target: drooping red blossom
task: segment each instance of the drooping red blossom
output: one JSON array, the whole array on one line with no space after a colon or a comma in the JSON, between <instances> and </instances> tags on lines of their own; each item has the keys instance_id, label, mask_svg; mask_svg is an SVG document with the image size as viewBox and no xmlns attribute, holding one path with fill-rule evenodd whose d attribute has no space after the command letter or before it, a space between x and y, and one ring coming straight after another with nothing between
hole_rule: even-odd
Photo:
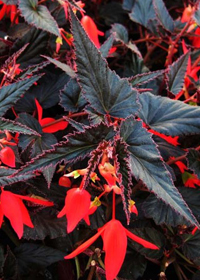
<instances>
[{"instance_id":1,"label":"drooping red blossom","mask_svg":"<svg viewBox=\"0 0 200 280\"><path fill-rule=\"evenodd\" d=\"M51 206L55 205L53 203L46 200L43 200L27 196L18 195L13 193L9 191L6 191L2 188L1 187L2 192L0 196L0 227L1 227L3 220L3 216L4 216L9 219L10 223L17 235L18 235L19 239L23 236L23 226L24 224L32 228L34 227L30 218L30 216L27 209L24 204L23 205L22 199L41 205L47 206Z\"/></svg>"},{"instance_id":2,"label":"drooping red blossom","mask_svg":"<svg viewBox=\"0 0 200 280\"><path fill-rule=\"evenodd\" d=\"M65 215L66 215L67 221L67 231L68 233L72 232L77 225L88 213L90 207L90 203L91 195L86 190L78 188L73 188L66 192L68 193L67 194L65 200L65 205L61 211L59 213L57 217L59 218L64 216Z\"/></svg>"},{"instance_id":3,"label":"drooping red blossom","mask_svg":"<svg viewBox=\"0 0 200 280\"><path fill-rule=\"evenodd\" d=\"M61 186L63 186L69 188L71 187L71 180L65 176L61 176L59 179L58 185L59 184Z\"/></svg>"},{"instance_id":4,"label":"drooping red blossom","mask_svg":"<svg viewBox=\"0 0 200 280\"><path fill-rule=\"evenodd\" d=\"M109 163L110 162L106 162L103 164L99 164L98 168L100 173L104 178L107 182L110 187L114 186L115 184L116 186L116 182L119 182L119 180L116 174L116 167Z\"/></svg>"},{"instance_id":5,"label":"drooping red blossom","mask_svg":"<svg viewBox=\"0 0 200 280\"><path fill-rule=\"evenodd\" d=\"M196 184L198 186L200 186L200 179L195 175L197 174L192 174L188 172L184 172L182 175L183 182L186 187L195 188L196 188Z\"/></svg>"},{"instance_id":6,"label":"drooping red blossom","mask_svg":"<svg viewBox=\"0 0 200 280\"><path fill-rule=\"evenodd\" d=\"M84 28L90 39L95 45L98 49L101 47L98 36L104 36L104 32L103 32L99 30L98 29L95 23L91 17L90 16L84 15L81 20L81 23ZM111 54L116 51L116 47L113 47L109 52L109 54Z\"/></svg>"},{"instance_id":7,"label":"drooping red blossom","mask_svg":"<svg viewBox=\"0 0 200 280\"><path fill-rule=\"evenodd\" d=\"M17 166L15 164L15 154L13 150L9 147L5 147L1 149L0 152L0 160L6 165L13 168L13 167Z\"/></svg>"},{"instance_id":8,"label":"drooping red blossom","mask_svg":"<svg viewBox=\"0 0 200 280\"><path fill-rule=\"evenodd\" d=\"M64 130L68 125L68 122L66 121L60 121L60 122L50 125L42 129L43 132L48 133L52 133L56 132L60 130ZM45 126L44 125L57 121L53 118L42 118L43 114L43 109L42 107L37 100L36 98L35 100L36 105L38 114L38 120L41 126Z\"/></svg>"},{"instance_id":9,"label":"drooping red blossom","mask_svg":"<svg viewBox=\"0 0 200 280\"><path fill-rule=\"evenodd\" d=\"M65 257L65 259L69 259L74 257L81 253L85 250L100 236L102 237L103 241L103 249L105 252L105 262L106 280L112 280L116 277L119 272L124 260L126 252L127 246L127 236L136 242L142 245L146 248L156 250L160 249L157 246L143 239L132 233L122 226L121 222L117 220L113 219L105 224L102 228L98 229L98 233L97 233L92 237L81 245L75 250L70 254Z\"/></svg>"},{"instance_id":10,"label":"drooping red blossom","mask_svg":"<svg viewBox=\"0 0 200 280\"><path fill-rule=\"evenodd\" d=\"M10 18L11 22L17 24L19 22L17 14L17 9L16 5L8 5L4 3L1 1L0 0L0 5L2 5L1 9L0 10L0 20L2 20L4 16L10 16Z\"/></svg>"},{"instance_id":11,"label":"drooping red blossom","mask_svg":"<svg viewBox=\"0 0 200 280\"><path fill-rule=\"evenodd\" d=\"M182 162L181 161L177 161L173 163L176 164L179 169L181 173L183 173L188 169L186 165ZM173 160L176 158L172 156L168 159Z\"/></svg>"}]
</instances>

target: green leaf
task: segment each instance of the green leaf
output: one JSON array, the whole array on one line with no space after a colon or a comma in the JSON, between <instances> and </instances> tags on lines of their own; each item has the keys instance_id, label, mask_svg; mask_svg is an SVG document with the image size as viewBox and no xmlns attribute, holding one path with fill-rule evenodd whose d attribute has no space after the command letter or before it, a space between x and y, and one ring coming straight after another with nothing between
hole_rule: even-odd
<instances>
[{"instance_id":1,"label":"green leaf","mask_svg":"<svg viewBox=\"0 0 200 280\"><path fill-rule=\"evenodd\" d=\"M141 74L136 75L130 78L129 77L129 82L131 83L133 87L138 87L136 86L142 85L148 83L153 80L161 76L162 74L163 76L164 71L160 70L159 71L149 72Z\"/></svg>"},{"instance_id":2,"label":"green leaf","mask_svg":"<svg viewBox=\"0 0 200 280\"><path fill-rule=\"evenodd\" d=\"M176 136L200 133L200 107L191 106L180 101L176 100L172 100L168 98L159 96L155 96L147 92L140 95L139 98L142 108L139 112L138 116L152 129L166 135Z\"/></svg>"},{"instance_id":3,"label":"green leaf","mask_svg":"<svg viewBox=\"0 0 200 280\"><path fill-rule=\"evenodd\" d=\"M66 222L66 217L65 217L58 219L57 216L58 212L54 209L52 207L48 207L48 208L43 209L40 211L35 213L30 211L30 213L31 219L34 225L34 228L30 228L24 225L24 229L23 238L29 240L29 239L36 240L44 240L47 236L52 239L58 238L58 237L67 235L66 226L67 220Z\"/></svg>"},{"instance_id":4,"label":"green leaf","mask_svg":"<svg viewBox=\"0 0 200 280\"><path fill-rule=\"evenodd\" d=\"M128 44L128 31L126 27L121 24L117 23L113 24L111 29L110 30L111 33L115 35L115 39L118 41L120 41L124 43L124 44Z\"/></svg>"},{"instance_id":5,"label":"green leaf","mask_svg":"<svg viewBox=\"0 0 200 280\"><path fill-rule=\"evenodd\" d=\"M158 231L154 228L148 227L137 227L132 229L127 229L130 231L134 234L158 246L159 248L159 250L154 250L148 249L139 244L135 242L130 239L129 240L131 247L133 248L141 254L147 257L154 259L158 259L163 256L163 251L165 247L165 237Z\"/></svg>"},{"instance_id":6,"label":"green leaf","mask_svg":"<svg viewBox=\"0 0 200 280\"><path fill-rule=\"evenodd\" d=\"M14 249L14 253L17 260L17 265L18 263L19 270L22 274L26 274L28 270L33 270L33 268L38 269L49 266L53 263L60 261L58 260L63 260L66 253L63 252L59 250L42 245L38 244L24 243Z\"/></svg>"},{"instance_id":7,"label":"green leaf","mask_svg":"<svg viewBox=\"0 0 200 280\"><path fill-rule=\"evenodd\" d=\"M33 135L35 135L40 136L40 134L34 130L22 124L15 121L7 120L9 119L0 118L0 131L7 131L13 132L17 133L16 132L24 134Z\"/></svg>"},{"instance_id":8,"label":"green leaf","mask_svg":"<svg viewBox=\"0 0 200 280\"><path fill-rule=\"evenodd\" d=\"M156 224L161 225L166 225L164 224L170 225L174 227L179 226L177 225L189 224L183 217L179 215L171 208L161 200L156 197L155 195L151 194L145 201L143 205L143 209L145 214L145 217L150 218L152 218L155 222Z\"/></svg>"},{"instance_id":9,"label":"green leaf","mask_svg":"<svg viewBox=\"0 0 200 280\"><path fill-rule=\"evenodd\" d=\"M60 104L64 109L66 111L77 112L81 106L81 89L79 85L76 80L77 79L71 79L64 88L64 89L61 90L60 95Z\"/></svg>"},{"instance_id":10,"label":"green leaf","mask_svg":"<svg viewBox=\"0 0 200 280\"><path fill-rule=\"evenodd\" d=\"M32 86L35 82L41 78L41 75L37 75L30 78L25 79L21 81L11 84L7 86L3 86L0 90L0 116L3 116L6 112L9 109L13 106L14 106L18 99Z\"/></svg>"},{"instance_id":11,"label":"green leaf","mask_svg":"<svg viewBox=\"0 0 200 280\"><path fill-rule=\"evenodd\" d=\"M6 168L4 167L0 167L0 185L3 186L8 185L22 181L28 180L29 179L35 176L36 175L30 174L13 176L12 178L12 175L17 171L14 169Z\"/></svg>"},{"instance_id":12,"label":"green leaf","mask_svg":"<svg viewBox=\"0 0 200 280\"><path fill-rule=\"evenodd\" d=\"M32 145L31 156L34 157L48 149L52 148L52 145L57 143L57 139L56 138L53 134L47 133L43 133L40 125L38 121L30 115L25 113L21 113L18 118L17 120L24 125L25 125L37 131L39 135L20 135L19 140L19 145L24 151L30 144Z\"/></svg>"},{"instance_id":13,"label":"green leaf","mask_svg":"<svg viewBox=\"0 0 200 280\"><path fill-rule=\"evenodd\" d=\"M1 0L1 2L5 3L7 5L17 5L18 3L18 1L16 0Z\"/></svg>"},{"instance_id":14,"label":"green leaf","mask_svg":"<svg viewBox=\"0 0 200 280\"><path fill-rule=\"evenodd\" d=\"M115 37L116 36L112 35L110 36L109 36L107 40L101 45L100 50L102 57L106 58L109 54L109 52L112 46L115 39Z\"/></svg>"},{"instance_id":15,"label":"green leaf","mask_svg":"<svg viewBox=\"0 0 200 280\"><path fill-rule=\"evenodd\" d=\"M100 53L98 50L90 40L81 25L72 11L71 10L72 33L73 33L76 56L77 72L79 83L82 88L84 92L84 95L89 102L91 106L99 113L105 115L109 115L113 117L124 118L136 113L138 109L137 96L137 91L132 89L127 80L121 79L117 76L115 72L111 71L108 67L106 61L102 58Z\"/></svg>"},{"instance_id":16,"label":"green leaf","mask_svg":"<svg viewBox=\"0 0 200 280\"><path fill-rule=\"evenodd\" d=\"M43 170L52 165L56 165L62 161L66 163L74 163L78 161L82 158L83 159L90 154L90 152L97 148L98 144L103 140L108 140L112 138L115 134L112 127L109 127L103 124L98 125L100 126L89 127L83 132L79 132L74 134L67 137L67 141L62 142L54 145L53 149L45 152L41 155L37 157L30 162L19 171L19 173L33 172L36 170Z\"/></svg>"},{"instance_id":17,"label":"green leaf","mask_svg":"<svg viewBox=\"0 0 200 280\"><path fill-rule=\"evenodd\" d=\"M187 154L187 158L189 166L188 167L192 170L193 170L196 175L197 175L199 179L200 177L200 151L198 151L194 149L189 149L189 152Z\"/></svg>"},{"instance_id":18,"label":"green leaf","mask_svg":"<svg viewBox=\"0 0 200 280\"><path fill-rule=\"evenodd\" d=\"M42 55L42 57L46 58L49 61L59 68L61 69L68 75L72 78L74 78L76 74L75 73L71 67L66 64L59 61L50 57Z\"/></svg>"},{"instance_id":19,"label":"green leaf","mask_svg":"<svg viewBox=\"0 0 200 280\"><path fill-rule=\"evenodd\" d=\"M132 250L130 253L129 250L126 254L126 256L122 266L119 273L119 277L123 279L131 279L129 280L137 279L141 277L141 280L147 266L147 261L144 256Z\"/></svg>"},{"instance_id":20,"label":"green leaf","mask_svg":"<svg viewBox=\"0 0 200 280\"><path fill-rule=\"evenodd\" d=\"M116 160L115 158L116 166L118 166L117 174L119 179L120 179L119 185L122 190L122 195L121 193L123 205L127 220L128 225L129 224L130 218L130 213L128 208L129 206L129 201L131 198L130 196L131 194L132 178L129 161L130 163L130 156L127 145L122 139L118 139L115 143L116 155Z\"/></svg>"},{"instance_id":21,"label":"green leaf","mask_svg":"<svg viewBox=\"0 0 200 280\"><path fill-rule=\"evenodd\" d=\"M200 25L200 2L196 10L195 11L194 15L193 16L194 21L196 22L199 27Z\"/></svg>"},{"instance_id":22,"label":"green leaf","mask_svg":"<svg viewBox=\"0 0 200 280\"><path fill-rule=\"evenodd\" d=\"M191 235L182 235L183 239L188 240L183 244L182 249L184 254L188 259L193 261L193 262L199 266L200 264L200 249L199 251L200 245L200 232L198 229L194 235L190 234Z\"/></svg>"},{"instance_id":23,"label":"green leaf","mask_svg":"<svg viewBox=\"0 0 200 280\"><path fill-rule=\"evenodd\" d=\"M147 28L149 28L149 21L155 18L156 18L156 16L153 5L152 0L147 0L143 1L139 0L135 0L135 2L131 12L129 15L130 19L135 22L140 24Z\"/></svg>"},{"instance_id":24,"label":"green leaf","mask_svg":"<svg viewBox=\"0 0 200 280\"><path fill-rule=\"evenodd\" d=\"M60 37L59 27L58 27L57 23L50 13L46 6L40 5L38 5L38 0L19 0L19 11L20 9L22 15L29 24L33 25L37 28L44 30L53 34L57 36L58 37Z\"/></svg>"},{"instance_id":25,"label":"green leaf","mask_svg":"<svg viewBox=\"0 0 200 280\"><path fill-rule=\"evenodd\" d=\"M17 261L13 253L10 249L9 247L8 247L6 256L3 268L3 271L4 279L9 279L20 280L18 268L17 263Z\"/></svg>"},{"instance_id":26,"label":"green leaf","mask_svg":"<svg viewBox=\"0 0 200 280\"><path fill-rule=\"evenodd\" d=\"M20 69L24 69L34 64L34 65L40 63L45 60L41 57L41 54L45 54L47 52L48 46L49 35L48 33L41 30L39 30L34 27L32 27L22 38L18 38L11 49L12 52L16 52L28 43L28 45L26 48L17 60L17 63L21 64L20 65Z\"/></svg>"},{"instance_id":27,"label":"green leaf","mask_svg":"<svg viewBox=\"0 0 200 280\"><path fill-rule=\"evenodd\" d=\"M173 20L165 6L164 2L161 0L153 0L153 5L154 3L155 10L157 17L157 18L164 29L172 33L174 30L174 24Z\"/></svg>"},{"instance_id":28,"label":"green leaf","mask_svg":"<svg viewBox=\"0 0 200 280\"><path fill-rule=\"evenodd\" d=\"M173 182L169 173L165 167L160 155L158 151L155 143L152 139L150 134L142 126L142 122L129 119L122 123L121 130L121 136L128 145L128 150L130 154L130 161L131 171L136 180L141 180L145 184L149 191L154 193L157 197L161 199L169 206L191 223L195 225L199 225L196 219L192 214L190 210L173 184Z\"/></svg>"},{"instance_id":29,"label":"green leaf","mask_svg":"<svg viewBox=\"0 0 200 280\"><path fill-rule=\"evenodd\" d=\"M188 63L188 59L190 54L188 51L187 53L183 55L171 65L168 67L167 80L166 79L168 91L170 91L172 94L177 95L182 89L184 84L185 76L187 69Z\"/></svg>"}]
</instances>

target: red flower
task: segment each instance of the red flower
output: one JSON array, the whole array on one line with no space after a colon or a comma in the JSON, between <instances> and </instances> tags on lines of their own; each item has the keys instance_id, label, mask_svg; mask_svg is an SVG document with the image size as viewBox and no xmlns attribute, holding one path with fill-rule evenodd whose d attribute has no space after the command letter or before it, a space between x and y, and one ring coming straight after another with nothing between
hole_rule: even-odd
<instances>
[{"instance_id":1,"label":"red flower","mask_svg":"<svg viewBox=\"0 0 200 280\"><path fill-rule=\"evenodd\" d=\"M65 215L66 215L67 221L67 232L69 233L73 231L76 226L80 221L82 219L87 215L90 207L90 199L91 197L89 193L85 190L78 188L73 188L68 191L65 200L65 205L57 217L59 218Z\"/></svg>"},{"instance_id":2,"label":"red flower","mask_svg":"<svg viewBox=\"0 0 200 280\"><path fill-rule=\"evenodd\" d=\"M48 133L53 133L59 131L59 130L63 130L68 126L68 122L66 121L61 121L54 124L48 126L42 129L43 132ZM45 126L44 125L57 121L53 118L42 118L43 113L43 109L37 100L36 98L35 101L38 113L38 120L41 126Z\"/></svg>"},{"instance_id":3,"label":"red flower","mask_svg":"<svg viewBox=\"0 0 200 280\"><path fill-rule=\"evenodd\" d=\"M84 28L90 39L95 45L98 49L101 47L98 37L99 36L104 36L104 32L98 30L96 25L92 18L86 15L82 17L81 22L81 23ZM115 52L116 48L117 47L113 47L112 49L111 47L109 54Z\"/></svg>"},{"instance_id":4,"label":"red flower","mask_svg":"<svg viewBox=\"0 0 200 280\"><path fill-rule=\"evenodd\" d=\"M194 174L192 174L188 172L184 172L182 175L182 179L184 183L185 186L188 187L192 188L196 188L196 186L194 185L200 186L200 179L198 179L198 177Z\"/></svg>"},{"instance_id":5,"label":"red flower","mask_svg":"<svg viewBox=\"0 0 200 280\"><path fill-rule=\"evenodd\" d=\"M16 24L18 23L18 17L16 16L17 14L17 9L16 5L8 5L4 3L1 1L0 0L0 4L3 5L0 11L0 20L2 20L2 19L5 15L9 15L10 13L10 18L12 23L17 23ZM14 21L15 19L15 22Z\"/></svg>"},{"instance_id":6,"label":"red flower","mask_svg":"<svg viewBox=\"0 0 200 280\"><path fill-rule=\"evenodd\" d=\"M53 206L53 203L45 200L38 199L31 197L19 195L13 193L9 191L5 191L2 187L2 192L0 196L0 227L1 227L3 220L3 216L6 216L9 220L14 230L17 234L19 238L20 239L23 235L23 226L24 224L32 228L34 227L31 220L27 209L23 203L22 200L23 199L42 205L47 206Z\"/></svg>"},{"instance_id":7,"label":"red flower","mask_svg":"<svg viewBox=\"0 0 200 280\"><path fill-rule=\"evenodd\" d=\"M129 207L128 208L130 213L136 213L134 214L138 215L138 211L135 205L135 202L133 200L129 200Z\"/></svg>"},{"instance_id":8,"label":"red flower","mask_svg":"<svg viewBox=\"0 0 200 280\"><path fill-rule=\"evenodd\" d=\"M69 259L76 256L85 250L101 235L104 244L103 248L105 252L105 263L106 279L111 280L115 279L123 263L125 257L127 246L127 236L136 242L142 245L146 248L156 250L160 249L157 246L137 236L126 229L122 225L118 220L113 219L107 223L101 228L97 231L99 232L85 242L70 254L65 257L65 259Z\"/></svg>"},{"instance_id":9,"label":"red flower","mask_svg":"<svg viewBox=\"0 0 200 280\"><path fill-rule=\"evenodd\" d=\"M70 188L71 186L71 180L65 176L61 176L59 179L58 185L59 184L61 186L67 187Z\"/></svg>"},{"instance_id":10,"label":"red flower","mask_svg":"<svg viewBox=\"0 0 200 280\"><path fill-rule=\"evenodd\" d=\"M0 152L0 160L6 165L10 167L15 167L15 154L13 150L9 147L5 147L1 149Z\"/></svg>"},{"instance_id":11,"label":"red flower","mask_svg":"<svg viewBox=\"0 0 200 280\"><path fill-rule=\"evenodd\" d=\"M188 169L186 165L182 162L181 161L177 161L173 164L176 164L179 169L181 173L183 173ZM172 156L168 159L173 160L176 158Z\"/></svg>"},{"instance_id":12,"label":"red flower","mask_svg":"<svg viewBox=\"0 0 200 280\"><path fill-rule=\"evenodd\" d=\"M187 87L191 84L191 80L187 77L188 76L191 76L195 81L199 81L198 80L197 72L200 70L200 66L195 66L197 67L192 68L191 56L189 56L187 70L186 75L187 75L185 78L185 86ZM188 52L188 50L185 44L185 43L184 39L182 42L182 46L184 54Z\"/></svg>"}]
</instances>

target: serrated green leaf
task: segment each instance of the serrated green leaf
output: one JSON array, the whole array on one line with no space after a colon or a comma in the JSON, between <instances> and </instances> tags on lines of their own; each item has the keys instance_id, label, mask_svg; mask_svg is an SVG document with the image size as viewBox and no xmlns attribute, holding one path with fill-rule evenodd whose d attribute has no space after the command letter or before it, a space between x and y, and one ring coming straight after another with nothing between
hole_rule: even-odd
<instances>
[{"instance_id":1,"label":"serrated green leaf","mask_svg":"<svg viewBox=\"0 0 200 280\"><path fill-rule=\"evenodd\" d=\"M109 127L104 124L100 124L99 126L86 128L85 132L77 133L66 138L69 140L54 145L53 149L48 151L37 157L30 162L19 171L21 173L32 172L36 170L43 170L52 165L56 165L62 161L66 163L74 163L80 160L80 158L84 158L90 154L90 152L97 148L98 144L103 140L108 140L114 137L115 133L112 127Z\"/></svg>"},{"instance_id":2,"label":"serrated green leaf","mask_svg":"<svg viewBox=\"0 0 200 280\"><path fill-rule=\"evenodd\" d=\"M113 35L109 36L107 40L101 45L100 50L102 57L106 58L107 57L112 46L115 39L115 37L116 36Z\"/></svg>"},{"instance_id":3,"label":"serrated green leaf","mask_svg":"<svg viewBox=\"0 0 200 280\"><path fill-rule=\"evenodd\" d=\"M28 67L31 65L40 63L44 60L41 56L41 54L45 54L47 51L48 42L49 38L49 34L48 33L41 30L37 29L33 27L21 38L17 38L16 42L14 43L12 48L11 49L11 53L16 52L28 43L28 45L26 48L17 60L17 63L21 64L20 65L20 69L24 69Z\"/></svg>"},{"instance_id":4,"label":"serrated green leaf","mask_svg":"<svg viewBox=\"0 0 200 280\"><path fill-rule=\"evenodd\" d=\"M59 61L50 57L42 55L42 57L46 58L48 61L52 63L56 66L61 69L68 75L72 78L74 78L76 74L75 73L71 67L66 64Z\"/></svg>"},{"instance_id":5,"label":"serrated green leaf","mask_svg":"<svg viewBox=\"0 0 200 280\"><path fill-rule=\"evenodd\" d=\"M179 225L185 225L185 224L189 225L189 224L183 217L179 215L171 208L161 200L156 197L155 195L151 194L145 201L143 205L143 209L146 217L148 218L152 218L155 222L156 224L161 225L167 224L172 226L175 227Z\"/></svg>"},{"instance_id":6,"label":"serrated green leaf","mask_svg":"<svg viewBox=\"0 0 200 280\"><path fill-rule=\"evenodd\" d=\"M40 5L38 5L38 0L19 0L19 11L20 9L22 15L29 24L33 25L37 28L44 30L53 34L57 36L58 37L60 37L59 27L58 27L57 23L50 13L46 6Z\"/></svg>"},{"instance_id":7,"label":"serrated green leaf","mask_svg":"<svg viewBox=\"0 0 200 280\"><path fill-rule=\"evenodd\" d=\"M159 250L152 250L148 249L137 243L132 241L130 238L130 246L143 255L153 259L158 259L163 255L163 251L165 246L165 237L158 231L154 228L148 227L140 227L142 228L137 227L139 228L127 229L130 231L140 237L158 246L159 248Z\"/></svg>"},{"instance_id":8,"label":"serrated green leaf","mask_svg":"<svg viewBox=\"0 0 200 280\"><path fill-rule=\"evenodd\" d=\"M119 278L128 279L130 280L137 279L143 276L147 266L147 261L145 258L145 257L138 253L133 250L130 252L128 251L126 255L125 259L119 273Z\"/></svg>"},{"instance_id":9,"label":"serrated green leaf","mask_svg":"<svg viewBox=\"0 0 200 280\"><path fill-rule=\"evenodd\" d=\"M197 24L198 25L200 26L200 2L198 6L196 10L195 8L195 13L193 14L193 18L194 20Z\"/></svg>"},{"instance_id":10,"label":"serrated green leaf","mask_svg":"<svg viewBox=\"0 0 200 280\"><path fill-rule=\"evenodd\" d=\"M109 115L113 117L124 118L136 113L138 109L137 98L137 91L132 89L127 80L121 79L117 76L115 72L111 71L108 67L106 61L102 58L100 53L98 50L90 40L81 25L72 11L71 10L72 33L73 33L76 56L77 72L79 82L84 92L84 95L94 109L99 113L105 115Z\"/></svg>"},{"instance_id":11,"label":"serrated green leaf","mask_svg":"<svg viewBox=\"0 0 200 280\"><path fill-rule=\"evenodd\" d=\"M187 69L188 64L189 52L187 52L187 53L183 55L176 61L171 65L168 67L167 80L166 79L168 91L170 91L172 94L177 95L182 89L184 84L185 76Z\"/></svg>"},{"instance_id":12,"label":"serrated green leaf","mask_svg":"<svg viewBox=\"0 0 200 280\"><path fill-rule=\"evenodd\" d=\"M70 79L70 80L64 88L64 89L61 90L60 95L60 104L64 109L66 111L76 112L80 109L79 108L81 105L80 98L81 100L81 89L79 85L76 80L77 79Z\"/></svg>"},{"instance_id":13,"label":"serrated green leaf","mask_svg":"<svg viewBox=\"0 0 200 280\"><path fill-rule=\"evenodd\" d=\"M34 225L34 228L30 228L24 225L24 229L23 238L27 239L38 240L44 240L47 236L52 239L58 238L58 237L67 235L66 226L66 217L65 217L58 219L57 216L57 212L55 209L51 208L45 208L40 211L41 212L33 213L30 212L31 219Z\"/></svg>"},{"instance_id":14,"label":"serrated green leaf","mask_svg":"<svg viewBox=\"0 0 200 280\"><path fill-rule=\"evenodd\" d=\"M182 249L184 254L188 259L192 261L199 266L200 264L200 249L199 251L200 245L200 232L198 229L194 235L190 234L191 235L184 235L182 236L183 240L188 240L183 244Z\"/></svg>"},{"instance_id":15,"label":"serrated green leaf","mask_svg":"<svg viewBox=\"0 0 200 280\"><path fill-rule=\"evenodd\" d=\"M189 166L188 167L192 170L193 170L196 175L197 175L199 179L200 177L200 151L198 151L194 149L189 149L189 152L187 154L187 158Z\"/></svg>"},{"instance_id":16,"label":"serrated green leaf","mask_svg":"<svg viewBox=\"0 0 200 280\"><path fill-rule=\"evenodd\" d=\"M119 169L117 170L121 175L117 177L120 178L120 187L122 190L122 195L121 193L123 205L127 220L128 225L129 224L130 218L130 213L128 208L129 206L129 202L131 193L132 179L130 167L129 163L130 157L130 155L128 151L127 144L121 139L119 139L115 142L116 156L117 154L116 163Z\"/></svg>"},{"instance_id":17,"label":"serrated green leaf","mask_svg":"<svg viewBox=\"0 0 200 280\"><path fill-rule=\"evenodd\" d=\"M149 72L141 74L139 74L130 78L129 77L129 82L131 83L133 87L138 87L136 86L142 85L151 81L157 78L162 75L163 75L164 71L158 70L160 71Z\"/></svg>"},{"instance_id":18,"label":"serrated green leaf","mask_svg":"<svg viewBox=\"0 0 200 280\"><path fill-rule=\"evenodd\" d=\"M116 23L114 24L113 24L111 29L110 30L111 33L114 33L115 37L115 39L120 41L124 43L124 44L128 44L128 31L125 26L121 25L123 24Z\"/></svg>"},{"instance_id":19,"label":"serrated green leaf","mask_svg":"<svg viewBox=\"0 0 200 280\"><path fill-rule=\"evenodd\" d=\"M53 263L63 259L66 253L63 252L59 250L52 248L39 244L24 243L14 249L14 253L17 260L17 264L22 275L23 274L27 274L27 271L34 269L38 269L49 266Z\"/></svg>"},{"instance_id":20,"label":"serrated green leaf","mask_svg":"<svg viewBox=\"0 0 200 280\"><path fill-rule=\"evenodd\" d=\"M38 121L30 115L25 113L21 113L18 118L18 122L31 128L38 132L38 134L36 135L20 135L19 138L19 145L24 151L30 144L34 146L32 146L31 156L34 157L48 149L52 148L52 145L57 143L57 139L56 138L53 134L47 133L43 133L40 125Z\"/></svg>"},{"instance_id":21,"label":"serrated green leaf","mask_svg":"<svg viewBox=\"0 0 200 280\"><path fill-rule=\"evenodd\" d=\"M17 5L18 3L18 1L16 0L0 0L7 5Z\"/></svg>"},{"instance_id":22,"label":"serrated green leaf","mask_svg":"<svg viewBox=\"0 0 200 280\"><path fill-rule=\"evenodd\" d=\"M200 107L191 106L180 101L176 100L172 100L168 98L159 96L155 96L148 92L147 92L140 95L139 98L142 108L139 112L138 116L152 129L166 135L176 136L200 133Z\"/></svg>"},{"instance_id":23,"label":"serrated green leaf","mask_svg":"<svg viewBox=\"0 0 200 280\"><path fill-rule=\"evenodd\" d=\"M191 223L191 224L198 225L197 221L175 187L169 173L165 167L160 155L158 151L155 143L152 139L149 133L142 126L142 122L129 119L122 123L121 130L121 136L128 145L128 150L130 154L130 163L131 171L133 175L137 180L141 180L145 184L149 191L154 193L157 197L161 199L169 206Z\"/></svg>"},{"instance_id":24,"label":"serrated green leaf","mask_svg":"<svg viewBox=\"0 0 200 280\"><path fill-rule=\"evenodd\" d=\"M164 29L172 33L174 30L174 24L173 20L165 6L164 2L161 0L153 0L153 5L154 3L155 10L157 17L157 18L161 24Z\"/></svg>"},{"instance_id":25,"label":"serrated green leaf","mask_svg":"<svg viewBox=\"0 0 200 280\"><path fill-rule=\"evenodd\" d=\"M135 0L135 2L131 12L129 15L129 16L131 20L140 24L147 28L149 28L149 21L152 19L156 18L156 16L153 5L152 0L144 0L146 1Z\"/></svg>"},{"instance_id":26,"label":"serrated green leaf","mask_svg":"<svg viewBox=\"0 0 200 280\"><path fill-rule=\"evenodd\" d=\"M5 130L12 132L17 132L22 134L35 135L40 136L40 134L34 130L22 124L15 121L7 120L9 119L0 118L0 131L7 131Z\"/></svg>"},{"instance_id":27,"label":"serrated green leaf","mask_svg":"<svg viewBox=\"0 0 200 280\"><path fill-rule=\"evenodd\" d=\"M9 279L20 280L19 273L17 265L17 261L13 253L9 247L8 247L3 268L3 271L4 279Z\"/></svg>"},{"instance_id":28,"label":"serrated green leaf","mask_svg":"<svg viewBox=\"0 0 200 280\"><path fill-rule=\"evenodd\" d=\"M3 86L0 90L0 116L3 116L6 112L9 109L13 106L14 106L18 99L32 86L35 82L41 78L41 75L37 75L30 78L25 79L21 81L11 84L7 86Z\"/></svg>"}]
</instances>

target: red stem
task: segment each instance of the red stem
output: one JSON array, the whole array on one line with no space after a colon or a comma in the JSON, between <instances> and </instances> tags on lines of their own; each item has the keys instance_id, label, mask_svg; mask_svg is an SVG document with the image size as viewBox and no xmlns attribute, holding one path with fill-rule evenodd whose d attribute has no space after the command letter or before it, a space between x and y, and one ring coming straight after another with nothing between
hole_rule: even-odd
<instances>
[{"instance_id":1,"label":"red stem","mask_svg":"<svg viewBox=\"0 0 200 280\"><path fill-rule=\"evenodd\" d=\"M116 205L115 200L115 193L113 190L113 206L112 219L115 220L115 203Z\"/></svg>"}]
</instances>

